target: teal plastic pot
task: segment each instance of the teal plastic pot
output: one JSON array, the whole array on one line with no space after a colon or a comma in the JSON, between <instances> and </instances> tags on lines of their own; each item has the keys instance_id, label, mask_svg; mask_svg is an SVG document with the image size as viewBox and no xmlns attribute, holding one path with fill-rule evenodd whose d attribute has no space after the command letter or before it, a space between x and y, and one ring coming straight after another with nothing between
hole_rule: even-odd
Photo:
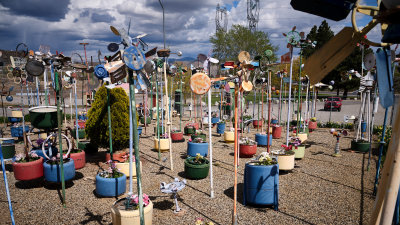
<instances>
[{"instance_id":1,"label":"teal plastic pot","mask_svg":"<svg viewBox=\"0 0 400 225\"><path fill-rule=\"evenodd\" d=\"M73 134L73 138L74 136L77 140L79 138L80 139L84 139L85 137L85 129L78 129L78 137L77 139L76 136L76 129L74 129L72 130Z\"/></svg>"},{"instance_id":2,"label":"teal plastic pot","mask_svg":"<svg viewBox=\"0 0 400 225\"><path fill-rule=\"evenodd\" d=\"M186 178L193 179L203 179L207 177L209 172L209 160L205 159L205 164L196 165L194 164L189 163L189 161L194 159L196 157L190 157L186 159L185 162L184 170Z\"/></svg>"},{"instance_id":3,"label":"teal plastic pot","mask_svg":"<svg viewBox=\"0 0 400 225\"><path fill-rule=\"evenodd\" d=\"M2 144L1 147L1 149L3 156L4 159L9 159L14 157L16 152L15 151L15 145L13 144Z\"/></svg>"},{"instance_id":4,"label":"teal plastic pot","mask_svg":"<svg viewBox=\"0 0 400 225\"><path fill-rule=\"evenodd\" d=\"M53 106L37 106L39 107L35 107L29 108L30 118L32 126L39 129L45 129L43 130L53 129L57 127L58 126L57 113L57 107Z\"/></svg>"}]
</instances>

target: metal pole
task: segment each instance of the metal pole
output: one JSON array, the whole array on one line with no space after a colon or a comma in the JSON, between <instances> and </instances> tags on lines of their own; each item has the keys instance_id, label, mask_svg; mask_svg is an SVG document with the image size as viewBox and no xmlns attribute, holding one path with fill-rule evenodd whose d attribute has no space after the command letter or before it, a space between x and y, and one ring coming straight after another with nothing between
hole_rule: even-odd
<instances>
[{"instance_id":1,"label":"metal pole","mask_svg":"<svg viewBox=\"0 0 400 225\"><path fill-rule=\"evenodd\" d=\"M75 115L76 131L76 138L77 136L76 141L77 149L79 149L79 133L78 116L78 107L77 92L76 81L77 83L76 79L72 78L70 79L74 79L74 86L75 102ZM71 117L72 119L72 114Z\"/></svg>"},{"instance_id":2,"label":"metal pole","mask_svg":"<svg viewBox=\"0 0 400 225\"><path fill-rule=\"evenodd\" d=\"M6 190L6 192L8 203L9 210L11 219L12 225L15 225L15 223L12 206L11 200L8 183L7 179L7 175L6 172L4 158L3 160L2 147L0 143L0 153L1 165L3 174L4 182Z\"/></svg>"},{"instance_id":3,"label":"metal pole","mask_svg":"<svg viewBox=\"0 0 400 225\"><path fill-rule=\"evenodd\" d=\"M213 178L213 165L212 161L213 159L212 136L212 132L211 115L211 87L208 92L208 107L209 115L208 113L209 127L209 137L210 155L210 197L213 198L214 198Z\"/></svg>"},{"instance_id":4,"label":"metal pole","mask_svg":"<svg viewBox=\"0 0 400 225\"><path fill-rule=\"evenodd\" d=\"M297 125L296 136L298 136L298 134L300 131L300 126L301 114L300 110L301 100L301 85L302 87L301 80L301 76L302 66L301 68L302 62L302 51L300 48L300 62L299 73L298 90L298 94L297 115Z\"/></svg>"},{"instance_id":5,"label":"metal pole","mask_svg":"<svg viewBox=\"0 0 400 225\"><path fill-rule=\"evenodd\" d=\"M279 98L278 111L278 125L281 125L280 120L281 122L281 110L282 102L281 104L282 100L282 82L283 84L282 79L283 75L282 73L280 80Z\"/></svg>"},{"instance_id":6,"label":"metal pole","mask_svg":"<svg viewBox=\"0 0 400 225\"><path fill-rule=\"evenodd\" d=\"M268 73L268 118L267 135L267 151L269 154L270 150L270 129L271 111L271 70L269 70Z\"/></svg>"},{"instance_id":7,"label":"metal pole","mask_svg":"<svg viewBox=\"0 0 400 225\"><path fill-rule=\"evenodd\" d=\"M62 187L62 202L64 207L66 207L65 190L64 168L63 162L63 158L62 139L62 111L60 108L60 96L62 96L61 78L58 73L59 72L55 72L56 91L57 101L57 110L58 130L59 149L60 153L60 168ZM25 128L22 129L25 130Z\"/></svg>"},{"instance_id":8,"label":"metal pole","mask_svg":"<svg viewBox=\"0 0 400 225\"><path fill-rule=\"evenodd\" d=\"M234 200L233 215L232 220L232 224L237 225L238 221L237 220L237 183L238 179L237 174L238 174L237 157L238 153L237 155L238 148L237 147L238 142L237 138L238 118L238 110L237 106L238 100L238 88L236 84L235 86L235 108L234 113L235 119L235 123L234 125L235 129L234 134L235 132L234 147L234 197L233 195Z\"/></svg>"},{"instance_id":9,"label":"metal pole","mask_svg":"<svg viewBox=\"0 0 400 225\"><path fill-rule=\"evenodd\" d=\"M129 85L130 101L132 110L132 114L130 116L132 121L133 127L130 127L130 129L133 129L133 142L135 154L136 173L137 175L137 187L139 199L139 208L140 220L140 224L143 225L145 224L144 218L143 199L143 194L141 184L141 176L140 165L139 148L138 133L137 126L135 100L135 93L134 86L133 71L129 70ZM132 150L130 150L130 155L132 155ZM130 173L130 176L132 176L132 173Z\"/></svg>"},{"instance_id":10,"label":"metal pole","mask_svg":"<svg viewBox=\"0 0 400 225\"><path fill-rule=\"evenodd\" d=\"M168 107L168 82L166 72L166 63L164 60L164 68L165 92L165 96L166 100L165 102L167 109L167 116L166 114L167 120L167 128L168 126L167 132L169 141L169 145L170 161L171 171L173 171L173 166L172 151L172 147L171 132L171 128L170 115Z\"/></svg>"},{"instance_id":11,"label":"metal pole","mask_svg":"<svg viewBox=\"0 0 400 225\"><path fill-rule=\"evenodd\" d=\"M158 67L155 75L156 85L156 106L157 118L156 135L158 143L158 159L160 162L161 158L160 141L160 124L159 101L158 83Z\"/></svg>"},{"instance_id":12,"label":"metal pole","mask_svg":"<svg viewBox=\"0 0 400 225\"><path fill-rule=\"evenodd\" d=\"M110 96L110 91L107 87L107 107L108 119L109 135L109 143L110 159L113 160L113 154L112 137L112 128L111 117L111 113Z\"/></svg>"},{"instance_id":13,"label":"metal pole","mask_svg":"<svg viewBox=\"0 0 400 225\"><path fill-rule=\"evenodd\" d=\"M45 99L45 105L48 106L49 104L48 96L47 83L47 67L45 67L44 74L44 83Z\"/></svg>"},{"instance_id":14,"label":"metal pole","mask_svg":"<svg viewBox=\"0 0 400 225\"><path fill-rule=\"evenodd\" d=\"M290 113L291 107L290 109L291 93L292 80L292 76L293 68L292 70L293 64L293 49L291 46L290 51L291 62L290 65L289 82L288 86L289 84L288 102L288 106L287 119L286 136L286 143L287 147L289 143L289 127Z\"/></svg>"}]
</instances>

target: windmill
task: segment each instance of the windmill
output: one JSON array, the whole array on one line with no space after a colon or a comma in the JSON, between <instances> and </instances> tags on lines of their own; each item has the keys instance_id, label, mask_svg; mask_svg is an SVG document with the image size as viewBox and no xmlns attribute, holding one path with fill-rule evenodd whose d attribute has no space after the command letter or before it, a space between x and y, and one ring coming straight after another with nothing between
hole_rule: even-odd
<instances>
[{"instance_id":1,"label":"windmill","mask_svg":"<svg viewBox=\"0 0 400 225\"><path fill-rule=\"evenodd\" d=\"M257 26L259 19L259 14L260 4L259 0L247 0L247 17L249 25L249 29L253 32L257 30Z\"/></svg>"},{"instance_id":2,"label":"windmill","mask_svg":"<svg viewBox=\"0 0 400 225\"><path fill-rule=\"evenodd\" d=\"M227 11L226 7L220 7L219 3L218 5L217 3L216 11L216 15L215 19L216 25L216 32L221 31L226 32L227 30L228 19L227 16Z\"/></svg>"}]
</instances>

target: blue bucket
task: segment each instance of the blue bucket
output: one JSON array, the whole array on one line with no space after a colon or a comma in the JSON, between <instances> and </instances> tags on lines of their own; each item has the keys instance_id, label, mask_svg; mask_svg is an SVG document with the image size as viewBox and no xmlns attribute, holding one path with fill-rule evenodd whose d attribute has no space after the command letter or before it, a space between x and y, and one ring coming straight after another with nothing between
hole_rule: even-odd
<instances>
[{"instance_id":1,"label":"blue bucket","mask_svg":"<svg viewBox=\"0 0 400 225\"><path fill-rule=\"evenodd\" d=\"M218 123L217 126L217 133L220 134L224 134L226 125L225 123Z\"/></svg>"},{"instance_id":2,"label":"blue bucket","mask_svg":"<svg viewBox=\"0 0 400 225\"><path fill-rule=\"evenodd\" d=\"M209 143L198 143L188 142L187 151L187 155L190 156L195 157L197 154L198 153L202 156L207 158L208 152Z\"/></svg>"},{"instance_id":3,"label":"blue bucket","mask_svg":"<svg viewBox=\"0 0 400 225\"><path fill-rule=\"evenodd\" d=\"M214 124L218 123L220 121L219 117L212 117L211 119L211 123Z\"/></svg>"},{"instance_id":4,"label":"blue bucket","mask_svg":"<svg viewBox=\"0 0 400 225\"><path fill-rule=\"evenodd\" d=\"M44 176L46 181L61 183L61 168L59 164L51 165L46 162L43 163L44 172ZM73 179L75 176L75 169L74 160L70 158L70 161L63 164L64 172L64 180L67 181Z\"/></svg>"},{"instance_id":5,"label":"blue bucket","mask_svg":"<svg viewBox=\"0 0 400 225\"><path fill-rule=\"evenodd\" d=\"M126 176L124 173L122 177L116 178L106 178L102 177L98 174L97 173L96 180L96 193L101 196L108 197L113 197L121 195L126 192Z\"/></svg>"},{"instance_id":6,"label":"blue bucket","mask_svg":"<svg viewBox=\"0 0 400 225\"><path fill-rule=\"evenodd\" d=\"M268 143L267 134L259 134L258 132L255 136L255 140L257 143L257 145L266 146L267 146ZM272 134L270 134L269 139L269 144L271 147L272 143Z\"/></svg>"},{"instance_id":7,"label":"blue bucket","mask_svg":"<svg viewBox=\"0 0 400 225\"><path fill-rule=\"evenodd\" d=\"M23 127L21 126L13 126L15 127L11 127L11 136L14 137L23 137ZM29 128L30 130L29 126L25 126L25 132L29 132Z\"/></svg>"},{"instance_id":8,"label":"blue bucket","mask_svg":"<svg viewBox=\"0 0 400 225\"><path fill-rule=\"evenodd\" d=\"M367 131L367 123L365 122L361 122L361 132L363 132L363 133Z\"/></svg>"}]
</instances>

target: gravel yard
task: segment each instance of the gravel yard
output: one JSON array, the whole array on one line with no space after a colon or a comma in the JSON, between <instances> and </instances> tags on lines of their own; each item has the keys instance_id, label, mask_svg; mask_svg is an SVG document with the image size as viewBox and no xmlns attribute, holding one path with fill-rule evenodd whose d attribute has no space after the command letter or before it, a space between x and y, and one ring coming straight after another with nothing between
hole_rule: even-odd
<instances>
[{"instance_id":1,"label":"gravel yard","mask_svg":"<svg viewBox=\"0 0 400 225\"><path fill-rule=\"evenodd\" d=\"M240 159L240 165L238 169L238 210L239 224L364 224L368 223L374 200L372 193L375 174L375 164L377 157L373 156L369 170L366 169L369 155L348 151L353 132L347 137L341 139L342 157L332 157L336 140L327 129L318 129L310 134L307 144L305 159L296 160L296 167L292 172L279 174L279 210L275 211L270 207L244 206L242 197L244 165L249 159ZM202 180L188 180L187 186L179 193L179 204L186 212L182 215L176 215L172 212L175 208L173 200L170 196L160 192L160 182L171 182L175 177L184 178L184 160L186 153L187 142L172 144L174 171L170 170L169 152L161 154L169 159L165 162L158 160L158 154L153 148L153 125L147 128L147 134L143 131L140 141L140 155L143 168L142 185L144 193L149 195L154 204L153 224L195 224L196 218L202 218L206 221L211 221L217 224L230 224L232 220L234 171L233 160L233 144L224 143L223 138L216 134L215 128L213 128L213 169L215 198L210 199L210 177ZM105 161L105 149L100 149L96 155L87 155L87 166L77 171L75 180L67 182L66 197L67 207L63 208L60 198L61 194L61 186L40 180L33 182L23 182L15 180L10 162L6 164L8 179L16 224L111 224L110 207L117 198L100 198L95 196L95 177L99 169L99 164ZM11 224L10 220L4 182L0 182L0 224ZM282 138L273 141L272 149L279 149L284 139L284 132ZM250 132L243 135L253 139L257 129L252 128ZM258 147L257 154L266 151L266 147ZM22 151L22 143L17 145L18 151ZM136 192L136 182L134 182L134 192ZM178 124L176 117L173 124ZM190 138L186 136L186 141Z\"/></svg>"}]
</instances>

